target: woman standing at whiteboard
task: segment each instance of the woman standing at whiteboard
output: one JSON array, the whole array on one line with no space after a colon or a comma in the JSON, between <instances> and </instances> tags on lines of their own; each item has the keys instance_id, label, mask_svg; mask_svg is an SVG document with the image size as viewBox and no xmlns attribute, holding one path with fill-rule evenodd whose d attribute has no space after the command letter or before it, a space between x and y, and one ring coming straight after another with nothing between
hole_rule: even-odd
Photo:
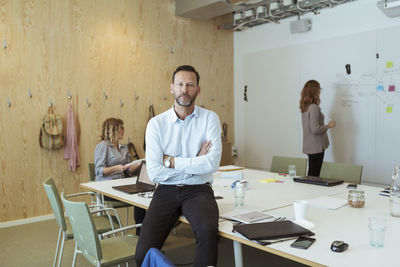
<instances>
[{"instance_id":1,"label":"woman standing at whiteboard","mask_svg":"<svg viewBox=\"0 0 400 267\"><path fill-rule=\"evenodd\" d=\"M319 176L323 161L324 155L324 151L329 145L329 141L327 133L328 129L332 128L336 126L336 122L332 120L326 125L324 125L324 116L319 106L320 102L320 94L322 90L319 83L314 80L308 80L304 86L301 93L300 107L302 114L303 140L303 153L308 155L309 161L308 172L308 176Z\"/></svg>"}]
</instances>

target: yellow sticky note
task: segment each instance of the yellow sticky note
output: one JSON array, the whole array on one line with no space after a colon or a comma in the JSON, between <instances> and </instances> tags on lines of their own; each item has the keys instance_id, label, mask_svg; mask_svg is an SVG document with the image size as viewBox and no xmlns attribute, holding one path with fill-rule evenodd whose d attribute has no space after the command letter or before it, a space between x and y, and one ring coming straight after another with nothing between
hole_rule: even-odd
<instances>
[{"instance_id":1,"label":"yellow sticky note","mask_svg":"<svg viewBox=\"0 0 400 267\"><path fill-rule=\"evenodd\" d=\"M392 113L393 109L392 106L387 106L386 109L386 113Z\"/></svg>"},{"instance_id":2,"label":"yellow sticky note","mask_svg":"<svg viewBox=\"0 0 400 267\"><path fill-rule=\"evenodd\" d=\"M277 179L263 179L259 181L262 183L272 183L277 181Z\"/></svg>"},{"instance_id":3,"label":"yellow sticky note","mask_svg":"<svg viewBox=\"0 0 400 267\"><path fill-rule=\"evenodd\" d=\"M393 63L394 62L390 61L386 63L386 68L392 68L393 67Z\"/></svg>"}]
</instances>

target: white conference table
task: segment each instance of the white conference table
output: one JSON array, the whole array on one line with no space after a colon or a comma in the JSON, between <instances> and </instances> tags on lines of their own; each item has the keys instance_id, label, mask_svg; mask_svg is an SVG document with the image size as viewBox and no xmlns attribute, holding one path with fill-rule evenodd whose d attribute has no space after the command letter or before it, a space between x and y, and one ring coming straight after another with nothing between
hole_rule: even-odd
<instances>
[{"instance_id":1,"label":"white conference table","mask_svg":"<svg viewBox=\"0 0 400 267\"><path fill-rule=\"evenodd\" d=\"M219 228L221 236L249 245L268 252L272 253L312 266L400 266L400 262L398 256L400 246L398 241L400 236L400 218L391 217L389 213L389 198L378 194L381 188L362 185L357 188L364 190L366 200L364 208L354 208L348 205L336 210L326 210L312 207L308 207L307 214L307 219L315 224L315 228L311 230L315 233L316 242L306 250L291 248L290 245L294 240L287 241L266 246L262 246L243 238L232 232L232 223L227 221L221 222ZM383 248L374 248L369 245L369 238L368 217L379 216L387 218L388 222L385 237L385 244ZM345 252L339 253L331 252L330 247L331 243L336 240L344 241L349 244L349 248ZM271 210L268 212L278 216L284 216L289 219L293 219L293 207L290 206L277 209ZM345 192L332 196L336 198L347 199L348 193Z\"/></svg>"},{"instance_id":2,"label":"white conference table","mask_svg":"<svg viewBox=\"0 0 400 267\"><path fill-rule=\"evenodd\" d=\"M275 213L275 210L280 211L281 208L284 214L285 208L289 214L285 217L290 218L292 213L292 203L296 200L309 199L321 196L331 196L341 194L347 194L346 184L330 187L318 186L293 182L288 176L284 177L277 174L264 171L248 169L242 170L244 175L244 179L249 181L250 189L246 191L244 206L240 208L235 208L234 203L233 191L229 185L235 180L221 178L221 172L215 173L213 189L222 195L223 199L217 200L220 215L227 216L231 216L242 213L246 211L267 211L274 210L273 214L280 215ZM133 184L136 178L127 178L108 181L82 183L81 187L88 190L97 192L131 204L140 207L147 209L150 203L151 199L141 197L136 194L130 195L114 189L112 187L118 185ZM285 250L276 249L279 245L275 245L264 247L239 237L231 232L232 228L232 223L228 221L220 221L220 235L233 240L235 257L235 263L236 267L243 266L241 247L242 243L300 262L308 264L315 263L307 257L304 258ZM259 180L275 179L279 182L272 182L264 183ZM287 245L287 242L282 243ZM185 221L183 217L181 220Z\"/></svg>"}]
</instances>

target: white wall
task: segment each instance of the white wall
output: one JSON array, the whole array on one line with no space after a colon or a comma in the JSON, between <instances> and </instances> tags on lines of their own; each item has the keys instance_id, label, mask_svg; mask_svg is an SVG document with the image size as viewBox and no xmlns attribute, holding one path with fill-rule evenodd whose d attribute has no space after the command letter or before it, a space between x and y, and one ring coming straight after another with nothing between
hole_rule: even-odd
<instances>
[{"instance_id":1,"label":"white wall","mask_svg":"<svg viewBox=\"0 0 400 267\"><path fill-rule=\"evenodd\" d=\"M312 19L313 25L312 30L306 33L298 34L290 34L289 22L297 18L290 18L283 21L279 24L267 24L254 27L234 34L234 44L235 96L235 144L238 150L238 164L241 165L263 168L269 168L269 163L268 159L265 163L259 163L255 166L245 160L251 158L251 155L246 154L246 143L247 137L245 135L246 120L252 119L246 116L245 102L243 100L243 90L245 83L245 58L251 54L260 51L265 51L271 49L285 47L324 40L342 36L349 36L368 31L396 26L400 25L400 18L387 18L376 6L377 0L359 0L354 2L341 5L334 8L321 10L320 15L308 14L302 17L308 17ZM251 106L251 100L246 104ZM301 135L301 129L298 129L299 135ZM296 141L301 142L301 136ZM246 69L247 74L252 70ZM258 129L252 129L255 133ZM302 153L297 151L294 153Z\"/></svg>"}]
</instances>

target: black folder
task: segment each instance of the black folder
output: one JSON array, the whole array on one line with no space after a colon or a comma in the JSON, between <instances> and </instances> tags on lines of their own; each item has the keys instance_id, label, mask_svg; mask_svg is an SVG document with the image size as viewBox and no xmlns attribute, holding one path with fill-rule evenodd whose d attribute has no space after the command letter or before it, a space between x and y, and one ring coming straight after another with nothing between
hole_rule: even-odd
<instances>
[{"instance_id":1,"label":"black folder","mask_svg":"<svg viewBox=\"0 0 400 267\"><path fill-rule=\"evenodd\" d=\"M316 185L327 186L333 186L341 184L345 181L344 180L338 179L333 179L320 177L310 176L303 176L301 177L295 177L292 179L296 182L307 183Z\"/></svg>"},{"instance_id":2,"label":"black folder","mask_svg":"<svg viewBox=\"0 0 400 267\"><path fill-rule=\"evenodd\" d=\"M262 223L246 224L233 225L233 230L239 233L244 236L250 240L270 240L284 238L300 236L307 236L314 235L314 233L305 228L300 226L301 225L296 224L291 221L286 220L284 221L266 222Z\"/></svg>"}]
</instances>

